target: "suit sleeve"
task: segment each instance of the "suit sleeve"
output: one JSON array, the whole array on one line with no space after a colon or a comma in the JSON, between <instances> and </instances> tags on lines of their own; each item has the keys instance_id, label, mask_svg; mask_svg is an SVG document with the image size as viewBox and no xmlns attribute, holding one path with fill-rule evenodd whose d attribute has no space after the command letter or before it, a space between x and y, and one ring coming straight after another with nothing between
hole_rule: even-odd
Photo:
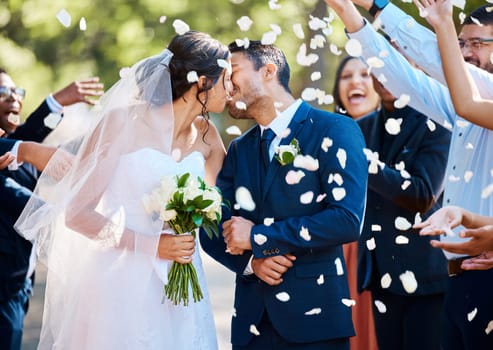
<instances>
[{"instance_id":1,"label":"suit sleeve","mask_svg":"<svg viewBox=\"0 0 493 350\"><path fill-rule=\"evenodd\" d=\"M368 188L397 205L412 212L425 213L435 204L443 190L446 166L451 133L439 125L433 132L428 129L424 117L418 119L413 116L408 116L412 124L404 126L415 130L413 138L421 138L416 150L403 150L400 158L405 164L405 169L409 174L410 178L403 178L400 171L396 169L394 165L387 164L375 174L369 174L368 183ZM411 182L405 189L401 188L405 180ZM412 152L409 158L406 158L406 151Z\"/></svg>"},{"instance_id":2,"label":"suit sleeve","mask_svg":"<svg viewBox=\"0 0 493 350\"><path fill-rule=\"evenodd\" d=\"M19 217L27 202L32 194L30 190L22 186L11 178L7 177L3 175L0 175L0 198L3 200L0 200L0 209L2 213L9 217L15 218Z\"/></svg>"},{"instance_id":3,"label":"suit sleeve","mask_svg":"<svg viewBox=\"0 0 493 350\"><path fill-rule=\"evenodd\" d=\"M5 138L0 138L0 155L2 155L7 152L11 151L11 150L17 141Z\"/></svg>"},{"instance_id":4,"label":"suit sleeve","mask_svg":"<svg viewBox=\"0 0 493 350\"><path fill-rule=\"evenodd\" d=\"M231 206L235 201L234 172L234 156L236 144L233 140L229 148L222 167L216 182L221 191L223 202L222 218L219 227L219 235L210 239L203 229L200 229L200 243L204 250L213 258L240 276L242 276L245 269L252 254L250 250L241 255L232 255L226 252L226 245L222 236L222 223L231 218L233 209ZM248 276L243 277L248 278Z\"/></svg>"},{"instance_id":5,"label":"suit sleeve","mask_svg":"<svg viewBox=\"0 0 493 350\"><path fill-rule=\"evenodd\" d=\"M32 141L41 142L51 133L52 129L45 126L44 121L45 119L51 112L45 99L38 107L35 111L30 114L26 120L25 123L19 126L14 133L8 135L9 138L14 139L28 141Z\"/></svg>"},{"instance_id":6,"label":"suit sleeve","mask_svg":"<svg viewBox=\"0 0 493 350\"><path fill-rule=\"evenodd\" d=\"M295 215L302 210L306 210L298 197L284 198L278 198L285 206L286 211L292 215L280 221L276 221L270 225L255 225L252 229L251 242L254 256L258 258L289 253L302 253L330 248L358 239L362 225L366 198L367 180L367 162L363 152L365 144L361 131L357 124L349 118L339 116L328 128L313 124L311 134L314 138L317 134L321 141L325 138L331 139L333 144L326 152L322 150L320 141L312 151L318 153L319 169L312 174L306 175L303 181L310 176L306 181L307 191L311 190L314 184L319 184L324 199L317 204L316 199L318 193L314 194L313 202L309 204L313 209L310 215ZM259 233L267 239L257 243L255 237ZM330 179L339 174L342 181ZM331 118L330 115L324 115L325 118Z\"/></svg>"}]
</instances>

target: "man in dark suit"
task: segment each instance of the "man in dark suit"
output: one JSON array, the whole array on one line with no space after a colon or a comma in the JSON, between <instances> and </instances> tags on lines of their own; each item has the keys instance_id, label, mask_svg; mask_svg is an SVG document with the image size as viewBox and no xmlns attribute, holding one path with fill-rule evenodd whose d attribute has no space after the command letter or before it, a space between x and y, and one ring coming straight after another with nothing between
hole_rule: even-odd
<instances>
[{"instance_id":1,"label":"man in dark suit","mask_svg":"<svg viewBox=\"0 0 493 350\"><path fill-rule=\"evenodd\" d=\"M231 202L231 207L223 212L223 237L210 240L201 232L204 251L236 273L235 311L232 322L232 349L349 349L349 337L354 335L342 244L358 239L364 211L367 176L367 161L363 154L364 140L359 127L349 118L312 108L307 104L292 97L288 86L290 73L284 54L276 47L252 41L247 49L231 43L233 95L228 107L232 117L253 119L259 124L231 143L217 182L225 201ZM287 155L289 149L298 154L295 160Z\"/></svg>"},{"instance_id":2,"label":"man in dark suit","mask_svg":"<svg viewBox=\"0 0 493 350\"><path fill-rule=\"evenodd\" d=\"M442 331L441 322L445 287L448 276L445 256L430 245L431 237L420 236L409 226L414 223L417 212L424 219L441 207L444 179L451 135L448 130L429 121L427 117L408 106L398 109L394 107L395 97L387 91L377 79L373 79L375 89L382 99L382 107L374 113L356 120L365 137L368 149L378 156L379 165L369 174L368 183L367 205L363 229L358 246L358 290L371 290L373 302L373 313L379 350L402 349L439 349ZM394 121L401 121L399 131L388 126ZM404 226L395 222L398 218L406 221ZM410 281L406 280L403 276L410 276ZM383 304L387 312L382 312Z\"/></svg>"},{"instance_id":3,"label":"man in dark suit","mask_svg":"<svg viewBox=\"0 0 493 350\"><path fill-rule=\"evenodd\" d=\"M0 349L20 349L22 338L22 326L28 303L33 277L33 265L30 261L32 247L31 243L20 236L15 230L13 226L22 211L36 184L38 173L32 164L24 163L15 170L3 169L0 173L0 189L2 205L0 207ZM7 137L12 140L27 140L41 142L54 128L61 117L62 107L78 102L94 103L86 98L102 94L102 87L97 78L88 79L81 82L75 82L47 98L27 119L25 124L18 127L25 91L17 87L6 71L0 68L0 127L6 131ZM11 145L3 143L4 147L13 146L9 148L0 148L2 156L9 149L16 156L19 143Z\"/></svg>"}]
</instances>

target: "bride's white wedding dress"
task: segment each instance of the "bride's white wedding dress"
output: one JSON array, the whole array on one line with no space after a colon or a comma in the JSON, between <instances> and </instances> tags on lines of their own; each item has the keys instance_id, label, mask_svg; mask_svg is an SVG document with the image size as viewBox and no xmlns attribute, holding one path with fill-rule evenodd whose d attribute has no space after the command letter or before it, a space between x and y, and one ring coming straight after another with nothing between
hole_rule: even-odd
<instances>
[{"instance_id":1,"label":"bride's white wedding dress","mask_svg":"<svg viewBox=\"0 0 493 350\"><path fill-rule=\"evenodd\" d=\"M217 349L217 343L215 329L204 272L199 253L198 240L193 259L204 297L199 303L193 303L192 295L188 306L175 306L167 300L162 303L164 282L171 263L145 254L136 253L139 249L128 251L105 247L75 233L68 244L62 240L51 248L75 252L82 246L86 254L71 261L70 266L51 261L48 277L44 319L39 349L86 350L114 350L174 349L178 350ZM110 184L97 208L101 214L114 216L125 215L125 226L136 232L159 232L160 228L148 229L156 224L144 210L141 201L142 197L158 186L161 175L190 173L194 176L204 176L204 158L200 152L193 152L178 163L169 156L149 148L144 149L122 156ZM121 209L118 213L104 213L106 200L113 209L115 203L120 203ZM142 240L142 244L157 245L157 239Z\"/></svg>"}]
</instances>

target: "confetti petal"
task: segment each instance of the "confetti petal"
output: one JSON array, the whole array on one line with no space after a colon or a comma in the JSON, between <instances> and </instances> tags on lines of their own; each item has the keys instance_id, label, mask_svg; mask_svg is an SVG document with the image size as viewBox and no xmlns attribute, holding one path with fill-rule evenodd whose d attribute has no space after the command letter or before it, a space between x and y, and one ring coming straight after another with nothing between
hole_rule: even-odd
<instances>
[{"instance_id":1,"label":"confetti petal","mask_svg":"<svg viewBox=\"0 0 493 350\"><path fill-rule=\"evenodd\" d=\"M237 101L235 104L236 108L240 110L246 110L247 108L246 103L242 101Z\"/></svg>"},{"instance_id":2,"label":"confetti petal","mask_svg":"<svg viewBox=\"0 0 493 350\"><path fill-rule=\"evenodd\" d=\"M261 40L262 45L270 45L274 44L277 38L277 34L273 31L269 31L269 32L264 33Z\"/></svg>"},{"instance_id":3,"label":"confetti petal","mask_svg":"<svg viewBox=\"0 0 493 350\"><path fill-rule=\"evenodd\" d=\"M51 113L44 119L44 125L49 128L52 129L54 129L60 122L62 118L61 114Z\"/></svg>"},{"instance_id":4,"label":"confetti petal","mask_svg":"<svg viewBox=\"0 0 493 350\"><path fill-rule=\"evenodd\" d=\"M467 318L470 323L476 316L477 314L477 308L474 308L472 311L467 314Z\"/></svg>"},{"instance_id":5,"label":"confetti petal","mask_svg":"<svg viewBox=\"0 0 493 350\"><path fill-rule=\"evenodd\" d=\"M402 190L406 190L411 184L411 181L407 180L406 180L402 183L401 188Z\"/></svg>"},{"instance_id":6,"label":"confetti petal","mask_svg":"<svg viewBox=\"0 0 493 350\"><path fill-rule=\"evenodd\" d=\"M309 204L313 201L314 195L313 191L309 191L305 193L303 193L300 197L300 202L303 204Z\"/></svg>"},{"instance_id":7,"label":"confetti petal","mask_svg":"<svg viewBox=\"0 0 493 350\"><path fill-rule=\"evenodd\" d=\"M173 25L175 32L179 35L181 35L189 31L190 29L189 25L182 20L178 19L176 19L175 21L174 19Z\"/></svg>"},{"instance_id":8,"label":"confetti petal","mask_svg":"<svg viewBox=\"0 0 493 350\"><path fill-rule=\"evenodd\" d=\"M321 147L324 152L327 152L329 147L330 148L333 144L333 140L327 137L325 137L322 142Z\"/></svg>"},{"instance_id":9,"label":"confetti petal","mask_svg":"<svg viewBox=\"0 0 493 350\"><path fill-rule=\"evenodd\" d=\"M374 237L371 238L366 241L367 250L368 249L370 251L374 250L376 247L376 243Z\"/></svg>"},{"instance_id":10,"label":"confetti petal","mask_svg":"<svg viewBox=\"0 0 493 350\"><path fill-rule=\"evenodd\" d=\"M302 238L307 241L309 241L311 240L311 236L307 228L306 228L302 226L302 227L299 233Z\"/></svg>"},{"instance_id":11,"label":"confetti petal","mask_svg":"<svg viewBox=\"0 0 493 350\"><path fill-rule=\"evenodd\" d=\"M245 187L242 186L237 188L235 196L236 200L236 201L242 209L249 211L254 211L256 206L251 195L250 191Z\"/></svg>"},{"instance_id":12,"label":"confetti petal","mask_svg":"<svg viewBox=\"0 0 493 350\"><path fill-rule=\"evenodd\" d=\"M189 71L187 74L187 81L191 84L193 83L198 82L199 78L196 71Z\"/></svg>"},{"instance_id":13,"label":"confetti petal","mask_svg":"<svg viewBox=\"0 0 493 350\"><path fill-rule=\"evenodd\" d=\"M350 39L346 42L345 49L348 54L353 57L360 57L362 54L362 46L360 42L356 39L352 38L353 39Z\"/></svg>"},{"instance_id":14,"label":"confetti petal","mask_svg":"<svg viewBox=\"0 0 493 350\"><path fill-rule=\"evenodd\" d=\"M383 60L377 57L371 57L366 60L366 61L369 67L372 68L381 68L385 65Z\"/></svg>"},{"instance_id":15,"label":"confetti petal","mask_svg":"<svg viewBox=\"0 0 493 350\"><path fill-rule=\"evenodd\" d=\"M264 218L263 223L265 226L269 226L273 224L275 220L273 219L275 218Z\"/></svg>"},{"instance_id":16,"label":"confetti petal","mask_svg":"<svg viewBox=\"0 0 493 350\"><path fill-rule=\"evenodd\" d=\"M167 16L163 15L164 16L160 16L159 20L159 24L160 23L162 24L166 22L167 18Z\"/></svg>"},{"instance_id":17,"label":"confetti petal","mask_svg":"<svg viewBox=\"0 0 493 350\"><path fill-rule=\"evenodd\" d=\"M392 279L389 273L385 273L381 278L380 284L381 282L381 287L385 289L390 287L392 280Z\"/></svg>"},{"instance_id":18,"label":"confetti petal","mask_svg":"<svg viewBox=\"0 0 493 350\"><path fill-rule=\"evenodd\" d=\"M304 39L305 37L305 35L301 24L299 23L297 23L293 25L293 30L295 34L298 39Z\"/></svg>"},{"instance_id":19,"label":"confetti petal","mask_svg":"<svg viewBox=\"0 0 493 350\"><path fill-rule=\"evenodd\" d=\"M241 31L248 31L253 23L253 21L247 16L241 16L236 22L238 25Z\"/></svg>"},{"instance_id":20,"label":"confetti petal","mask_svg":"<svg viewBox=\"0 0 493 350\"><path fill-rule=\"evenodd\" d=\"M61 9L56 15L56 17L61 24L65 27L67 28L70 27L71 23L71 17L69 13L64 9Z\"/></svg>"},{"instance_id":21,"label":"confetti petal","mask_svg":"<svg viewBox=\"0 0 493 350\"><path fill-rule=\"evenodd\" d=\"M324 276L322 273L317 279L317 284L320 285L324 284Z\"/></svg>"},{"instance_id":22,"label":"confetti petal","mask_svg":"<svg viewBox=\"0 0 493 350\"><path fill-rule=\"evenodd\" d=\"M341 187L337 187L332 189L332 194L335 200L338 201L342 200L346 195L346 193L345 189Z\"/></svg>"},{"instance_id":23,"label":"confetti petal","mask_svg":"<svg viewBox=\"0 0 493 350\"><path fill-rule=\"evenodd\" d=\"M383 314L384 313L386 313L387 309L385 304L381 301L379 300L375 300L374 303L378 311Z\"/></svg>"},{"instance_id":24,"label":"confetti petal","mask_svg":"<svg viewBox=\"0 0 493 350\"><path fill-rule=\"evenodd\" d=\"M341 55L342 53L342 52L335 44L331 43L329 46L329 49L331 53L337 56Z\"/></svg>"},{"instance_id":25,"label":"confetti petal","mask_svg":"<svg viewBox=\"0 0 493 350\"><path fill-rule=\"evenodd\" d=\"M305 155L305 156L301 155L297 155L294 160L293 165L296 167L305 169L309 171L314 171L318 170L319 166L319 164L318 159L315 159L309 155Z\"/></svg>"},{"instance_id":26,"label":"confetti petal","mask_svg":"<svg viewBox=\"0 0 493 350\"><path fill-rule=\"evenodd\" d=\"M238 126L234 125L230 126L225 130L228 135L241 135L242 133Z\"/></svg>"},{"instance_id":27,"label":"confetti petal","mask_svg":"<svg viewBox=\"0 0 493 350\"><path fill-rule=\"evenodd\" d=\"M337 152L336 156L338 159L339 163L344 170L346 166L347 156L346 151L343 149L339 148Z\"/></svg>"},{"instance_id":28,"label":"confetti petal","mask_svg":"<svg viewBox=\"0 0 493 350\"><path fill-rule=\"evenodd\" d=\"M401 129L400 129L402 122L403 119L401 118L397 119L393 118L388 118L386 122L385 123L385 130L391 135L397 135L399 134Z\"/></svg>"},{"instance_id":29,"label":"confetti petal","mask_svg":"<svg viewBox=\"0 0 493 350\"><path fill-rule=\"evenodd\" d=\"M305 315L315 315L320 314L322 310L320 309L322 308L314 308L310 310L306 312L305 311Z\"/></svg>"},{"instance_id":30,"label":"confetti petal","mask_svg":"<svg viewBox=\"0 0 493 350\"><path fill-rule=\"evenodd\" d=\"M316 81L320 79L321 79L322 76L320 72L318 71L314 72L313 72L310 77L311 81Z\"/></svg>"},{"instance_id":31,"label":"confetti petal","mask_svg":"<svg viewBox=\"0 0 493 350\"><path fill-rule=\"evenodd\" d=\"M398 235L395 239L395 243L400 245L404 245L409 243L409 238L406 237L402 235Z\"/></svg>"},{"instance_id":32,"label":"confetti petal","mask_svg":"<svg viewBox=\"0 0 493 350\"><path fill-rule=\"evenodd\" d=\"M436 130L436 125L432 120L428 119L426 123L428 128L432 132Z\"/></svg>"},{"instance_id":33,"label":"confetti petal","mask_svg":"<svg viewBox=\"0 0 493 350\"><path fill-rule=\"evenodd\" d=\"M405 291L410 294L414 293L416 290L418 286L414 273L411 271L406 271L398 277L400 278L400 279Z\"/></svg>"},{"instance_id":34,"label":"confetti petal","mask_svg":"<svg viewBox=\"0 0 493 350\"><path fill-rule=\"evenodd\" d=\"M254 234L254 240L257 245L262 245L267 241L267 237L265 235L261 234Z\"/></svg>"},{"instance_id":35,"label":"confetti petal","mask_svg":"<svg viewBox=\"0 0 493 350\"><path fill-rule=\"evenodd\" d=\"M316 202L319 203L326 198L327 194L325 193L318 195L316 199Z\"/></svg>"},{"instance_id":36,"label":"confetti petal","mask_svg":"<svg viewBox=\"0 0 493 350\"><path fill-rule=\"evenodd\" d=\"M290 170L286 175L285 179L287 184L291 185L298 184L305 175L305 173L301 170L293 171L295 170Z\"/></svg>"},{"instance_id":37,"label":"confetti petal","mask_svg":"<svg viewBox=\"0 0 493 350\"><path fill-rule=\"evenodd\" d=\"M489 322L486 329L485 328L485 332L488 336L490 334L493 329L493 320Z\"/></svg>"},{"instance_id":38,"label":"confetti petal","mask_svg":"<svg viewBox=\"0 0 493 350\"><path fill-rule=\"evenodd\" d=\"M396 217L394 224L395 224L395 228L396 228L399 230L404 231L409 230L412 226L412 225L406 218L402 217Z\"/></svg>"},{"instance_id":39,"label":"confetti petal","mask_svg":"<svg viewBox=\"0 0 493 350\"><path fill-rule=\"evenodd\" d=\"M319 56L318 55L313 53L307 54L307 50L306 45L304 42L303 44L301 44L297 53L296 58L297 63L302 66L310 66L317 62L319 58Z\"/></svg>"},{"instance_id":40,"label":"confetti petal","mask_svg":"<svg viewBox=\"0 0 493 350\"><path fill-rule=\"evenodd\" d=\"M403 107L407 106L410 101L410 96L406 94L402 94L398 99L394 101L394 107L398 109L405 108Z\"/></svg>"},{"instance_id":41,"label":"confetti petal","mask_svg":"<svg viewBox=\"0 0 493 350\"><path fill-rule=\"evenodd\" d=\"M379 232L383 230L382 229L381 226L377 224L373 224L372 226L371 224L371 231L375 232Z\"/></svg>"},{"instance_id":42,"label":"confetti petal","mask_svg":"<svg viewBox=\"0 0 493 350\"><path fill-rule=\"evenodd\" d=\"M249 329L250 333L255 334L253 335L259 336L260 334L260 333L254 324L251 324Z\"/></svg>"},{"instance_id":43,"label":"confetti petal","mask_svg":"<svg viewBox=\"0 0 493 350\"><path fill-rule=\"evenodd\" d=\"M86 31L87 29L87 23L85 17L82 17L79 22L79 29L82 31Z\"/></svg>"},{"instance_id":44,"label":"confetti petal","mask_svg":"<svg viewBox=\"0 0 493 350\"><path fill-rule=\"evenodd\" d=\"M341 298L341 301L344 305L348 307L352 307L352 306L356 305L356 301L352 299L343 298L342 300Z\"/></svg>"},{"instance_id":45,"label":"confetti petal","mask_svg":"<svg viewBox=\"0 0 493 350\"><path fill-rule=\"evenodd\" d=\"M473 176L473 172L471 171L466 171L464 175L464 181L467 183L469 183Z\"/></svg>"},{"instance_id":46,"label":"confetti petal","mask_svg":"<svg viewBox=\"0 0 493 350\"><path fill-rule=\"evenodd\" d=\"M336 258L334 262L336 269L336 273L339 277L340 276L344 275L344 272L341 259L340 258Z\"/></svg>"},{"instance_id":47,"label":"confetti petal","mask_svg":"<svg viewBox=\"0 0 493 350\"><path fill-rule=\"evenodd\" d=\"M284 292L279 292L281 293L277 293L276 296L277 299L282 302L286 302L290 300L290 297L288 293Z\"/></svg>"}]
</instances>

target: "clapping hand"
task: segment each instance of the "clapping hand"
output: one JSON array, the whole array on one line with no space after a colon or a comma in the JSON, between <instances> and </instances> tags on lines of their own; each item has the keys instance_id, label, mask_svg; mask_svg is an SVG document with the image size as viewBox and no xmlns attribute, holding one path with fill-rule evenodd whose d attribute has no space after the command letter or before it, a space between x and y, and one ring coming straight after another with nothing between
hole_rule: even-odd
<instances>
[{"instance_id":1,"label":"clapping hand","mask_svg":"<svg viewBox=\"0 0 493 350\"><path fill-rule=\"evenodd\" d=\"M470 238L470 240L463 242L445 242L433 240L430 244L434 247L442 249L455 254L465 254L471 256L479 255L488 250L493 251L493 225L489 225L474 229L467 229L459 233L459 236L463 238Z\"/></svg>"},{"instance_id":2,"label":"clapping hand","mask_svg":"<svg viewBox=\"0 0 493 350\"><path fill-rule=\"evenodd\" d=\"M8 167L8 165L16 158L9 152L7 152L0 156L0 170L2 170Z\"/></svg>"},{"instance_id":3,"label":"clapping hand","mask_svg":"<svg viewBox=\"0 0 493 350\"><path fill-rule=\"evenodd\" d=\"M93 77L86 79L72 82L71 84L53 94L54 99L63 106L68 106L80 102L86 103L93 106L95 102L94 98L99 98L104 92L104 84L99 82L99 77Z\"/></svg>"},{"instance_id":4,"label":"clapping hand","mask_svg":"<svg viewBox=\"0 0 493 350\"><path fill-rule=\"evenodd\" d=\"M414 225L413 228L417 229L421 229L419 234L424 236L431 235L438 235L445 234L450 231L454 228L461 224L463 217L463 211L459 207L453 206L448 206L442 208L435 212L423 222Z\"/></svg>"},{"instance_id":5,"label":"clapping hand","mask_svg":"<svg viewBox=\"0 0 493 350\"><path fill-rule=\"evenodd\" d=\"M231 218L223 223L223 234L224 240L227 246L227 252L234 255L238 255L242 254L246 250L252 250L250 239L251 229L254 225L253 222L242 217L236 216L232 216Z\"/></svg>"}]
</instances>

